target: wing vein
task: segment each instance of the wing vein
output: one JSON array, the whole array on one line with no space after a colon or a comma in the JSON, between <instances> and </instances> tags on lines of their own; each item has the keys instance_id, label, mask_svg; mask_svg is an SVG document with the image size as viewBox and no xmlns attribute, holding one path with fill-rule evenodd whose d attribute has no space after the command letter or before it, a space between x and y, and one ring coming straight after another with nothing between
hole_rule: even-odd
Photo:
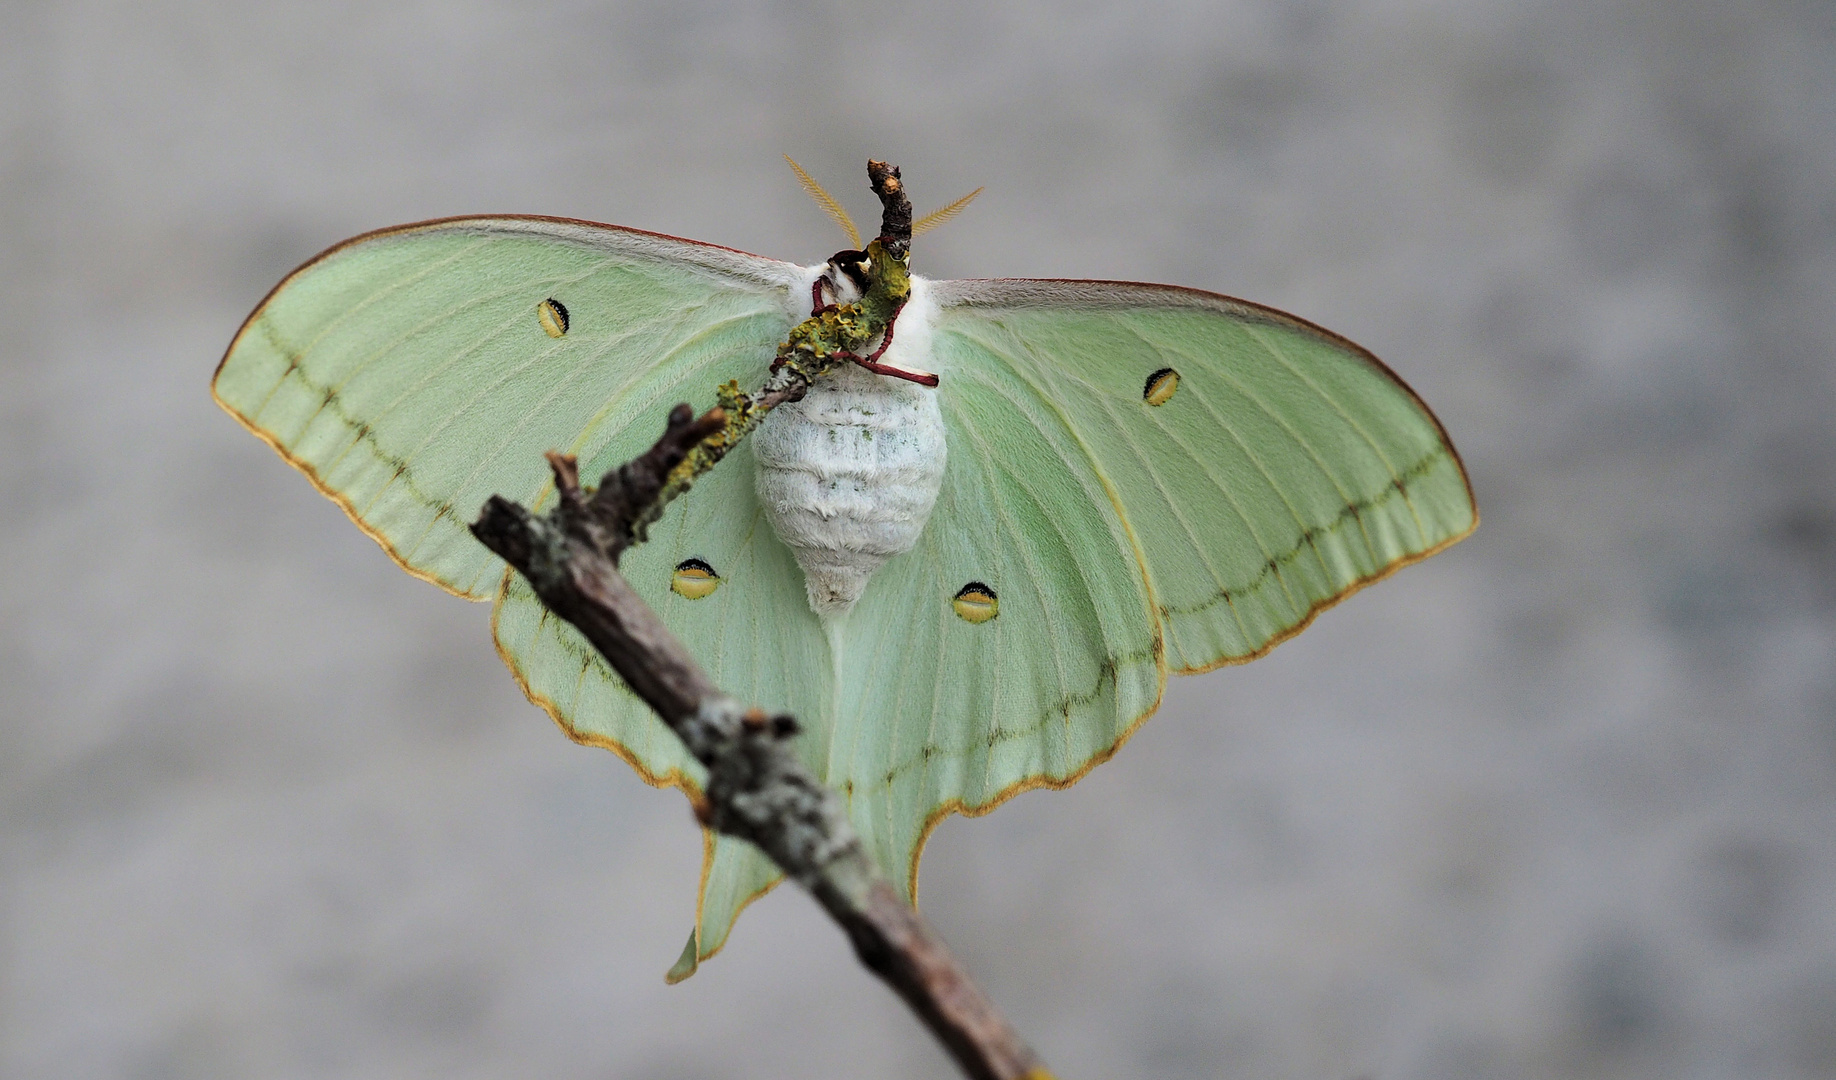
<instances>
[{"instance_id":1,"label":"wing vein","mask_svg":"<svg viewBox=\"0 0 1836 1080\"><path fill-rule=\"evenodd\" d=\"M1330 405L1362 438L1383 463L1398 491L1402 494L1414 520L1423 546L1430 544L1427 530L1391 460L1360 423L1352 417L1346 409L1286 356L1268 337L1257 328L1246 324L1245 330L1262 345L1266 351Z\"/></svg>"}]
</instances>

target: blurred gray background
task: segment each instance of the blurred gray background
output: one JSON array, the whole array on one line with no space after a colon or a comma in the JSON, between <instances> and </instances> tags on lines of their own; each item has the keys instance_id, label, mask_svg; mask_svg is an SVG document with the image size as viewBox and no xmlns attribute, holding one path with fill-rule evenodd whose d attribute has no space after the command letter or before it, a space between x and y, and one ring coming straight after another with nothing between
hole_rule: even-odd
<instances>
[{"instance_id":1,"label":"blurred gray background","mask_svg":"<svg viewBox=\"0 0 1836 1080\"><path fill-rule=\"evenodd\" d=\"M947 1077L951 1066L800 893L780 889L744 916L728 949L680 988L661 981L689 927L701 848L682 797L646 788L612 755L571 745L519 694L491 650L487 613L411 579L207 397L209 374L244 314L293 265L356 231L438 215L515 210L613 221L811 262L841 245L777 156L788 150L868 220L867 156L899 161L921 212L984 183L989 191L916 254L930 276L1091 276L1177 282L1270 302L1336 329L1383 355L1435 407L1466 457L1486 520L1476 538L1349 601L1262 662L1172 684L1162 714L1086 782L940 828L924 865L924 907L1064 1077L1571 1078L1836 1077L1836 8L1826 0L1090 4L749 4L8 2L0 18L0 1073L15 1078Z\"/></svg>"}]
</instances>

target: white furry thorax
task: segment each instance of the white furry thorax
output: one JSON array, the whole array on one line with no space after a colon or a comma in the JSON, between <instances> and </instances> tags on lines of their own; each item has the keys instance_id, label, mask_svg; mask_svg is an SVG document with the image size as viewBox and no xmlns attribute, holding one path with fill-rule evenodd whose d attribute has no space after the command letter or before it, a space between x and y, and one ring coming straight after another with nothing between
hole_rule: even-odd
<instances>
[{"instance_id":1,"label":"white furry thorax","mask_svg":"<svg viewBox=\"0 0 1836 1080\"><path fill-rule=\"evenodd\" d=\"M782 406L768 414L750 440L757 463L756 491L778 537L791 547L803 571L811 607L820 615L843 614L862 595L873 572L889 559L914 547L935 504L945 470L945 435L935 389L871 373L850 363L818 381L801 401ZM912 296L896 319L894 339L882 361L901 367L932 371L931 337L936 308L926 282L914 275Z\"/></svg>"}]
</instances>

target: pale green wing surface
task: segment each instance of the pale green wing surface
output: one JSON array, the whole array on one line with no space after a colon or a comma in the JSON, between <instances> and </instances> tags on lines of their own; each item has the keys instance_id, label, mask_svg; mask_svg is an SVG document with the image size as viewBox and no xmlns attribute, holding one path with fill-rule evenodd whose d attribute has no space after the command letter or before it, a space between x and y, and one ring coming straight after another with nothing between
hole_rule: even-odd
<instances>
[{"instance_id":1,"label":"pale green wing surface","mask_svg":"<svg viewBox=\"0 0 1836 1080\"><path fill-rule=\"evenodd\" d=\"M849 798L850 816L876 860L896 883L915 896L918 855L928 830L950 810L980 811L1027 787L1068 785L1103 758L1157 705L1165 678L1159 627L1126 528L1073 432L1053 403L1003 365L950 363L939 391L948 445L946 472L937 505L916 548L881 567L852 611L829 626L837 661L836 718L826 777ZM969 606L959 615L954 598L972 584L995 603L993 618Z\"/></svg>"},{"instance_id":2,"label":"pale green wing surface","mask_svg":"<svg viewBox=\"0 0 1836 1080\"><path fill-rule=\"evenodd\" d=\"M935 358L946 388L970 372L999 369L1026 386L1075 433L1082 459L1126 522L1165 637L1169 668L1191 673L1258 656L1350 591L1461 539L1477 525L1477 514L1461 463L1434 416L1398 378L1366 351L1315 326L1270 309L1195 290L1125 283L998 280L936 282Z\"/></svg>"},{"instance_id":3,"label":"pale green wing surface","mask_svg":"<svg viewBox=\"0 0 1836 1080\"><path fill-rule=\"evenodd\" d=\"M981 812L1021 789L1069 784L1106 757L1157 704L1166 671L1192 672L1259 655L1346 593L1471 532L1477 517L1459 460L1432 415L1387 369L1360 348L1287 315L1209 294L1156 286L1075 282L933 282L940 309L931 337L950 455L938 504L917 548L882 567L853 611L830 627L837 668L834 732L826 778L849 794L852 819L883 868L915 893L917 860L928 828L950 810ZM969 585L999 604L956 612L953 599Z\"/></svg>"},{"instance_id":4,"label":"pale green wing surface","mask_svg":"<svg viewBox=\"0 0 1836 1080\"><path fill-rule=\"evenodd\" d=\"M744 356L761 372L793 321L787 292L798 271L791 264L655 234L562 219L498 217L446 220L382 231L339 245L287 277L251 315L229 348L212 385L216 400L332 497L405 568L456 593L480 599L496 589L503 565L465 529L486 497L495 493L528 504L545 486L544 450L574 448L599 415L647 416L660 403L659 386L678 384L715 363Z\"/></svg>"},{"instance_id":5,"label":"pale green wing surface","mask_svg":"<svg viewBox=\"0 0 1836 1080\"><path fill-rule=\"evenodd\" d=\"M651 529L649 541L625 552L620 568L635 589L685 642L716 683L738 700L771 710L794 712L804 729L797 746L820 776L830 740L832 665L818 618L809 607L799 567L763 515L754 490L754 460L742 447L675 500ZM650 781L700 792L706 772L645 704L634 696L573 627L548 612L519 575L508 574L493 617L498 648L531 698L550 712L573 740L617 751ZM774 865L743 840L710 836L693 946L673 975L680 978L723 945L733 921L746 904L780 878ZM713 364L690 380L658 389L657 406L608 418L605 425L624 424L605 438L589 432L598 449L582 462L582 475L596 476L644 451L660 433L666 402L688 400L699 409L713 404L711 387L730 378L752 387L763 377L765 363L739 360ZM694 577L683 579L684 592L671 588L679 565L692 561Z\"/></svg>"}]
</instances>

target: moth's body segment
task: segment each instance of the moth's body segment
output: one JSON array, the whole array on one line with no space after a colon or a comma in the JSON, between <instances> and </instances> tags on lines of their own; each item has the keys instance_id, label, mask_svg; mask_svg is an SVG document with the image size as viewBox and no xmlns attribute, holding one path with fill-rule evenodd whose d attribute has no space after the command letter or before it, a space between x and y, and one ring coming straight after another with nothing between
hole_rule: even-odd
<instances>
[{"instance_id":1,"label":"moth's body segment","mask_svg":"<svg viewBox=\"0 0 1836 1080\"><path fill-rule=\"evenodd\" d=\"M820 380L801 401L778 407L764 419L751 441L757 463L756 488L765 512L779 538L792 549L803 572L811 607L819 614L842 614L859 598L873 572L892 557L910 550L916 543L936 501L946 465L944 428L935 389L873 373L849 364ZM930 370L931 325L936 310L923 280L913 278L913 296L898 316L896 336L884 362L906 369Z\"/></svg>"}]
</instances>

